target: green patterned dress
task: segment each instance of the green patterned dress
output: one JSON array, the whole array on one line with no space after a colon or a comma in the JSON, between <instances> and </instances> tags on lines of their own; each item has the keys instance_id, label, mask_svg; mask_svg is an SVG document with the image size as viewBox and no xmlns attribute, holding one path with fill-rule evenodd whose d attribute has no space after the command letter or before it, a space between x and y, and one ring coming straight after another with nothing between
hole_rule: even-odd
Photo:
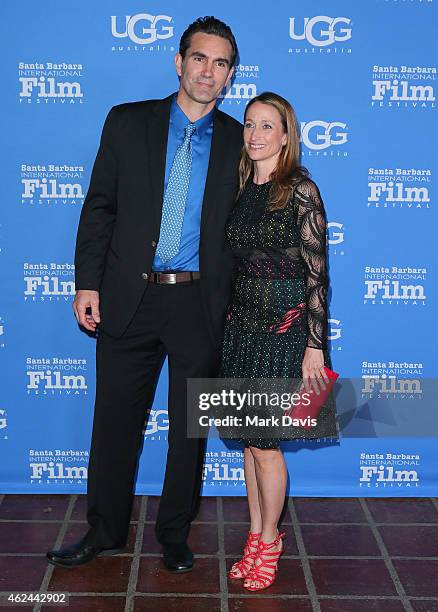
<instances>
[{"instance_id":1,"label":"green patterned dress","mask_svg":"<svg viewBox=\"0 0 438 612\"><path fill-rule=\"evenodd\" d=\"M332 367L327 347L327 312L326 297L328 285L326 261L326 220L324 207L317 185L310 179L304 176L292 189L290 200L283 210L268 211L268 201L271 182L258 185L249 179L228 220L226 234L236 259L237 274L234 283L232 300L227 313L222 357L221 376L225 378L254 379L302 378L301 367L306 346L322 349L326 366ZM238 438L248 445L264 448L277 448L281 439L338 437L338 430L334 400L330 396L318 417L318 425L310 429L291 427L287 437L275 438L247 438L242 432L228 428L222 438Z\"/></svg>"}]
</instances>

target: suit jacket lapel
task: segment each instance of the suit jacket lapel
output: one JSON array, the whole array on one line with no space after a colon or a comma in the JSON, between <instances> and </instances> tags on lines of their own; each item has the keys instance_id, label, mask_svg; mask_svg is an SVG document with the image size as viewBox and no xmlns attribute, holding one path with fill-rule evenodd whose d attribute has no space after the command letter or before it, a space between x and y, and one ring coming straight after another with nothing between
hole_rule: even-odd
<instances>
[{"instance_id":1,"label":"suit jacket lapel","mask_svg":"<svg viewBox=\"0 0 438 612\"><path fill-rule=\"evenodd\" d=\"M213 125L213 130L208 168L203 200L201 216L201 231L202 233L209 216L214 209L215 201L215 195L220 188L221 182L221 172L223 168L223 156L226 155L227 146L226 137L226 129L221 115L216 109L214 114Z\"/></svg>"},{"instance_id":2,"label":"suit jacket lapel","mask_svg":"<svg viewBox=\"0 0 438 612\"><path fill-rule=\"evenodd\" d=\"M165 170L169 124L171 102L173 94L158 102L153 112L148 114L147 129L147 148L152 190L152 205L154 212L157 237L160 227L163 203Z\"/></svg>"}]
</instances>

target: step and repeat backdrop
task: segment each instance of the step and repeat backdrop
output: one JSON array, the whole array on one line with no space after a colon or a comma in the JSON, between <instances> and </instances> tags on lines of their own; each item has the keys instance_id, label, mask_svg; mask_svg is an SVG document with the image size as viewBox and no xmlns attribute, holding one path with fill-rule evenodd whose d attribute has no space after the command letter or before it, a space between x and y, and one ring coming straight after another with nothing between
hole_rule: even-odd
<instances>
[{"instance_id":1,"label":"step and repeat backdrop","mask_svg":"<svg viewBox=\"0 0 438 612\"><path fill-rule=\"evenodd\" d=\"M113 104L166 96L179 88L173 61L182 32L196 17L212 13L232 26L241 52L234 81L221 97L220 108L241 121L247 101L264 90L276 91L292 102L301 126L302 160L319 186L327 208L330 273L330 332L333 367L345 379L338 407L341 439L290 442L283 446L290 475L290 496L434 496L438 494L438 455L434 422L437 358L437 291L436 116L437 4L431 0L305 1L294 0L223 2L192 0L184 6L176 0L114 0L80 3L69 0L37 2L5 0L1 7L2 192L0 214L1 303L0 308L0 482L1 492L42 493L85 492L95 386L95 339L79 330L71 308L74 295L74 246L77 226L105 116ZM165 364L149 418L145 419L144 442L136 489L139 494L160 494L167 450L167 370ZM245 495L241 447L210 438L204 466L203 495Z\"/></svg>"}]
</instances>

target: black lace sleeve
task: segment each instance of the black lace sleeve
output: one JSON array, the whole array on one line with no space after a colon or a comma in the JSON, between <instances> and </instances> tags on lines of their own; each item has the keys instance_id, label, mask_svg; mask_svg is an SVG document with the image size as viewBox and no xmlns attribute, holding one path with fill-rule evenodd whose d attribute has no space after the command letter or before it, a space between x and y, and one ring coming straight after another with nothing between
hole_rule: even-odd
<instances>
[{"instance_id":1,"label":"black lace sleeve","mask_svg":"<svg viewBox=\"0 0 438 612\"><path fill-rule=\"evenodd\" d=\"M326 295L328 287L326 241L326 218L324 206L317 185L307 177L296 186L294 196L294 202L297 213L297 221L300 237L300 253L306 265L307 273L307 287L306 296L309 332L307 346L319 349L327 349L327 330L328 324Z\"/></svg>"}]
</instances>

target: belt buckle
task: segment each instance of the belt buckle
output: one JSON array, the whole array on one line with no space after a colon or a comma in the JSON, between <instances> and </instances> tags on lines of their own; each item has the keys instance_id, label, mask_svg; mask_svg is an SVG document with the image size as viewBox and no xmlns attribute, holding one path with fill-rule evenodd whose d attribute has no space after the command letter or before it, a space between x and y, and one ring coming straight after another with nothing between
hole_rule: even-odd
<instances>
[{"instance_id":1,"label":"belt buckle","mask_svg":"<svg viewBox=\"0 0 438 612\"><path fill-rule=\"evenodd\" d=\"M177 282L176 273L162 273L161 282L165 284L174 284Z\"/></svg>"}]
</instances>

